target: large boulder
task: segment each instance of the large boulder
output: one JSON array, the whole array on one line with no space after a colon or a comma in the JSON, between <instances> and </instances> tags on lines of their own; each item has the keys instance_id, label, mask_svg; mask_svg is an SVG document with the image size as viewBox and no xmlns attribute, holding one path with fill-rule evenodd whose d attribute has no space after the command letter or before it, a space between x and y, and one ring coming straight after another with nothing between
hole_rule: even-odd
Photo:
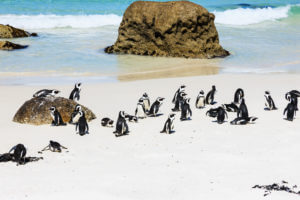
<instances>
[{"instance_id":1,"label":"large boulder","mask_svg":"<svg viewBox=\"0 0 300 200\"><path fill-rule=\"evenodd\" d=\"M141 55L162 56L167 56L193 58L211 58L228 56L229 52L223 49L219 42L218 33L214 24L215 15L211 13L201 6L191 2L185 1L158 2L142 1L138 1L131 4L126 10L119 28L118 38L114 45L110 46L105 49L105 53L120 53Z\"/></svg>"},{"instance_id":2,"label":"large boulder","mask_svg":"<svg viewBox=\"0 0 300 200\"><path fill-rule=\"evenodd\" d=\"M37 125L47 124L51 124L52 120L51 115L49 109L51 106L55 106L60 113L64 122L69 122L72 113L74 109L77 104L75 101L61 97L35 97L30 100L25 102L19 109L12 120L19 123ZM86 119L90 121L97 118L94 113L86 107L82 106L82 108L85 113Z\"/></svg>"},{"instance_id":3,"label":"large boulder","mask_svg":"<svg viewBox=\"0 0 300 200\"><path fill-rule=\"evenodd\" d=\"M25 31L21 29L16 28L9 25L4 25L0 24L0 38L17 38L24 37L37 36L37 34L35 33L30 33Z\"/></svg>"},{"instance_id":4,"label":"large boulder","mask_svg":"<svg viewBox=\"0 0 300 200\"><path fill-rule=\"evenodd\" d=\"M10 50L21 49L26 48L29 46L27 45L23 45L17 44L7 41L0 41L0 50Z\"/></svg>"}]
</instances>

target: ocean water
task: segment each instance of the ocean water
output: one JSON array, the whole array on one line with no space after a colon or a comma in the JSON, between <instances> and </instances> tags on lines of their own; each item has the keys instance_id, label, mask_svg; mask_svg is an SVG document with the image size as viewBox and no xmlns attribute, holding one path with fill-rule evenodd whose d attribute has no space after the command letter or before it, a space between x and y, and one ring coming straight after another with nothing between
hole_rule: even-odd
<instances>
[{"instance_id":1,"label":"ocean water","mask_svg":"<svg viewBox=\"0 0 300 200\"><path fill-rule=\"evenodd\" d=\"M122 15L133 0L0 0L0 24L7 24L40 34L38 38L22 38L9 40L17 43L30 45L28 49L8 52L0 51L0 84L29 84L72 83L76 81L94 82L105 81L120 81L123 74L144 73L162 70L172 70L181 66L190 65L195 69L210 66L219 68L213 73L300 73L300 0L273 0L267 1L251 0L247 1L227 0L210 0L192 1L205 7L216 16L215 23L219 34L221 45L226 49L230 51L232 55L223 59L209 60L170 58L155 58L142 56L124 55L109 55L104 53L104 48L114 43L118 34L118 27L122 19ZM209 74L206 70L197 71L191 70L190 75Z\"/></svg>"}]
</instances>

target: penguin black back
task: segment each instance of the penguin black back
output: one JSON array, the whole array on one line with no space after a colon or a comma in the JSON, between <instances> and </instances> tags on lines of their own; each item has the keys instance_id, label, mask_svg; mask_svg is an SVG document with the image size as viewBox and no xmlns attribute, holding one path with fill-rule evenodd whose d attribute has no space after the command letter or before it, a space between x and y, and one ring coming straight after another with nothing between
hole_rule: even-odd
<instances>
[{"instance_id":1,"label":"penguin black back","mask_svg":"<svg viewBox=\"0 0 300 200\"><path fill-rule=\"evenodd\" d=\"M213 85L211 90L207 93L205 101L206 105L207 104L213 105L215 102L214 103L214 98L216 90L216 89L215 85Z\"/></svg>"},{"instance_id":2,"label":"penguin black back","mask_svg":"<svg viewBox=\"0 0 300 200\"><path fill-rule=\"evenodd\" d=\"M243 89L239 88L238 88L235 93L234 96L234 102L235 104L239 104L241 100L244 96L244 92Z\"/></svg>"},{"instance_id":3,"label":"penguin black back","mask_svg":"<svg viewBox=\"0 0 300 200\"><path fill-rule=\"evenodd\" d=\"M242 97L241 103L239 107L239 109L237 113L237 117L248 118L248 116L249 118L248 111L247 107L245 103L245 99L243 98Z\"/></svg>"}]
</instances>

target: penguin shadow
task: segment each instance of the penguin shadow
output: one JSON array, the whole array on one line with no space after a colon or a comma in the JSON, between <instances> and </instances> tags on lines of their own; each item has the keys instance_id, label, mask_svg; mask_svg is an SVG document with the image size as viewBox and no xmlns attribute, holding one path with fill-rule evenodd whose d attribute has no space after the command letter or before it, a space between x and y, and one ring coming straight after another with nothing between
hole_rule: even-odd
<instances>
[{"instance_id":1,"label":"penguin shadow","mask_svg":"<svg viewBox=\"0 0 300 200\"><path fill-rule=\"evenodd\" d=\"M128 136L130 132L130 131L127 132L119 135L115 135L115 137L117 137ZM114 131L114 133L115 133L115 132Z\"/></svg>"},{"instance_id":2,"label":"penguin shadow","mask_svg":"<svg viewBox=\"0 0 300 200\"><path fill-rule=\"evenodd\" d=\"M168 135L173 134L177 131L172 130L174 131L171 131L168 133L161 131L160 132L160 133Z\"/></svg>"},{"instance_id":3,"label":"penguin shadow","mask_svg":"<svg viewBox=\"0 0 300 200\"><path fill-rule=\"evenodd\" d=\"M189 118L185 119L180 118L180 121L191 121L193 119Z\"/></svg>"},{"instance_id":4,"label":"penguin shadow","mask_svg":"<svg viewBox=\"0 0 300 200\"><path fill-rule=\"evenodd\" d=\"M161 112L160 114L152 115L148 115L148 117L158 117L163 115Z\"/></svg>"},{"instance_id":5,"label":"penguin shadow","mask_svg":"<svg viewBox=\"0 0 300 200\"><path fill-rule=\"evenodd\" d=\"M283 119L290 122L294 122L293 121L295 118L292 119L284 118Z\"/></svg>"},{"instance_id":6,"label":"penguin shadow","mask_svg":"<svg viewBox=\"0 0 300 200\"><path fill-rule=\"evenodd\" d=\"M208 105L214 105L218 103L215 101L213 102L212 102Z\"/></svg>"},{"instance_id":7,"label":"penguin shadow","mask_svg":"<svg viewBox=\"0 0 300 200\"><path fill-rule=\"evenodd\" d=\"M266 111L279 110L277 108L275 109L270 109L266 107L263 109Z\"/></svg>"},{"instance_id":8,"label":"penguin shadow","mask_svg":"<svg viewBox=\"0 0 300 200\"><path fill-rule=\"evenodd\" d=\"M229 122L225 120L221 123L220 123L216 120L211 121L214 123L223 124L227 122Z\"/></svg>"}]
</instances>

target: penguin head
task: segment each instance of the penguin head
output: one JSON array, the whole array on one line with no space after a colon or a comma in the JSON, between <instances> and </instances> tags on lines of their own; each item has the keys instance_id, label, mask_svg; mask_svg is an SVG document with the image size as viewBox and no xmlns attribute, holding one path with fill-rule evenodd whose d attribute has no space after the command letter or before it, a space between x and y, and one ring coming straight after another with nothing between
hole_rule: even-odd
<instances>
[{"instance_id":1,"label":"penguin head","mask_svg":"<svg viewBox=\"0 0 300 200\"><path fill-rule=\"evenodd\" d=\"M165 98L159 97L157 99L158 102L162 103Z\"/></svg>"},{"instance_id":2,"label":"penguin head","mask_svg":"<svg viewBox=\"0 0 300 200\"><path fill-rule=\"evenodd\" d=\"M124 111L120 111L119 113L119 117L125 118L125 112Z\"/></svg>"},{"instance_id":3,"label":"penguin head","mask_svg":"<svg viewBox=\"0 0 300 200\"><path fill-rule=\"evenodd\" d=\"M75 85L75 89L76 88L80 89L82 83L76 83Z\"/></svg>"},{"instance_id":4,"label":"penguin head","mask_svg":"<svg viewBox=\"0 0 300 200\"><path fill-rule=\"evenodd\" d=\"M179 92L181 92L185 90L186 86L185 85L181 85L179 89Z\"/></svg>"},{"instance_id":5,"label":"penguin head","mask_svg":"<svg viewBox=\"0 0 300 200\"><path fill-rule=\"evenodd\" d=\"M148 98L148 94L145 92L143 95L144 98Z\"/></svg>"},{"instance_id":6,"label":"penguin head","mask_svg":"<svg viewBox=\"0 0 300 200\"><path fill-rule=\"evenodd\" d=\"M270 95L270 92L269 91L265 91L266 96L267 95Z\"/></svg>"},{"instance_id":7,"label":"penguin head","mask_svg":"<svg viewBox=\"0 0 300 200\"><path fill-rule=\"evenodd\" d=\"M199 94L204 95L204 91L202 89L199 93Z\"/></svg>"},{"instance_id":8,"label":"penguin head","mask_svg":"<svg viewBox=\"0 0 300 200\"><path fill-rule=\"evenodd\" d=\"M214 84L212 87L212 91L213 89L215 92L216 88Z\"/></svg>"},{"instance_id":9,"label":"penguin head","mask_svg":"<svg viewBox=\"0 0 300 200\"><path fill-rule=\"evenodd\" d=\"M286 100L291 101L291 95L288 91L288 94L287 92L285 96Z\"/></svg>"},{"instance_id":10,"label":"penguin head","mask_svg":"<svg viewBox=\"0 0 300 200\"><path fill-rule=\"evenodd\" d=\"M171 119L175 119L175 115L177 115L175 113L171 113L170 115L169 113L169 118Z\"/></svg>"},{"instance_id":11,"label":"penguin head","mask_svg":"<svg viewBox=\"0 0 300 200\"><path fill-rule=\"evenodd\" d=\"M184 92L181 92L179 95L183 98L184 98L188 95Z\"/></svg>"},{"instance_id":12,"label":"penguin head","mask_svg":"<svg viewBox=\"0 0 300 200\"><path fill-rule=\"evenodd\" d=\"M57 90L52 90L51 95L55 96L56 95L61 92Z\"/></svg>"},{"instance_id":13,"label":"penguin head","mask_svg":"<svg viewBox=\"0 0 300 200\"><path fill-rule=\"evenodd\" d=\"M190 104L190 98L186 98L185 101L186 104Z\"/></svg>"},{"instance_id":14,"label":"penguin head","mask_svg":"<svg viewBox=\"0 0 300 200\"><path fill-rule=\"evenodd\" d=\"M75 107L75 111L80 112L78 111L82 111L82 109L81 105L77 104Z\"/></svg>"},{"instance_id":15,"label":"penguin head","mask_svg":"<svg viewBox=\"0 0 300 200\"><path fill-rule=\"evenodd\" d=\"M52 112L56 111L56 107L54 106L53 106L48 109Z\"/></svg>"},{"instance_id":16,"label":"penguin head","mask_svg":"<svg viewBox=\"0 0 300 200\"><path fill-rule=\"evenodd\" d=\"M241 100L241 104L244 104L245 103L245 99L243 97Z\"/></svg>"},{"instance_id":17,"label":"penguin head","mask_svg":"<svg viewBox=\"0 0 300 200\"><path fill-rule=\"evenodd\" d=\"M142 105L143 103L143 99L141 97L138 101L138 105Z\"/></svg>"}]
</instances>

